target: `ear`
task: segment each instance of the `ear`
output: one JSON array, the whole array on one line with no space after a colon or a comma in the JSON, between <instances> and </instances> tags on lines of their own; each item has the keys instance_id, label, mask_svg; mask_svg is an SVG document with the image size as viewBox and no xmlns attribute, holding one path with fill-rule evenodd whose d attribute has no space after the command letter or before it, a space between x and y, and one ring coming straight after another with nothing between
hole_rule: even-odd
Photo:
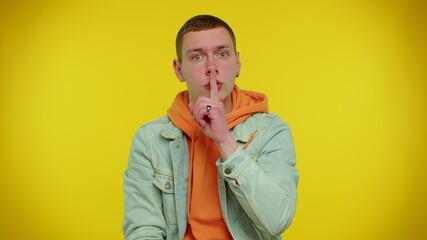
<instances>
[{"instance_id":1,"label":"ear","mask_svg":"<svg viewBox=\"0 0 427 240\"><path fill-rule=\"evenodd\" d=\"M181 63L176 59L174 59L173 63L173 67L176 75L180 82L184 82L185 80L182 74L181 65Z\"/></svg>"},{"instance_id":2,"label":"ear","mask_svg":"<svg viewBox=\"0 0 427 240\"><path fill-rule=\"evenodd\" d=\"M237 68L236 77L239 77L240 73L241 64L239 56L240 56L240 53L238 52L236 52L236 60Z\"/></svg>"}]
</instances>

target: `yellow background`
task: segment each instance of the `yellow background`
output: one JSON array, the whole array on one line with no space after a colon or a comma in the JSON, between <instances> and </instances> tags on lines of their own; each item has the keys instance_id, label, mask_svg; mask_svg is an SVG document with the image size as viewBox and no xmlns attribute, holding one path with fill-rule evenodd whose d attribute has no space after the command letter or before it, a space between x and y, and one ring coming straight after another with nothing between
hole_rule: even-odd
<instances>
[{"instance_id":1,"label":"yellow background","mask_svg":"<svg viewBox=\"0 0 427 240\"><path fill-rule=\"evenodd\" d=\"M184 21L196 14L207 13L221 17L233 27L237 36L237 48L241 52L242 70L237 82L241 88L261 91L269 96L270 110L277 113L290 124L294 135L300 179L297 212L291 228L283 234L284 239L292 240L343 239L347 240L374 239L427 239L427 107L427 4L423 1L345 1L341 0L307 1L99 1L1 1L0 6L0 81L1 118L0 167L0 239L38 239L49 240L122 239L121 226L123 210L122 174L126 167L130 144L134 133L139 126L164 114L177 92L186 88L175 77L172 68L175 34Z\"/></svg>"}]
</instances>

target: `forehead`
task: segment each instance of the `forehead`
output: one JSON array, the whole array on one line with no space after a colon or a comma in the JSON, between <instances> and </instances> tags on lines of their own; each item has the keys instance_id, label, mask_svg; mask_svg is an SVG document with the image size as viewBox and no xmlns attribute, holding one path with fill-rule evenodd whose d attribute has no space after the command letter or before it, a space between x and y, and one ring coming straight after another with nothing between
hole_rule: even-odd
<instances>
[{"instance_id":1,"label":"forehead","mask_svg":"<svg viewBox=\"0 0 427 240\"><path fill-rule=\"evenodd\" d=\"M220 46L230 46L230 48L233 48L233 44L232 39L229 33L226 29L222 27L215 28L201 31L193 32L187 32L183 37L182 49L185 53L187 49L200 48L202 49L215 47Z\"/></svg>"}]
</instances>

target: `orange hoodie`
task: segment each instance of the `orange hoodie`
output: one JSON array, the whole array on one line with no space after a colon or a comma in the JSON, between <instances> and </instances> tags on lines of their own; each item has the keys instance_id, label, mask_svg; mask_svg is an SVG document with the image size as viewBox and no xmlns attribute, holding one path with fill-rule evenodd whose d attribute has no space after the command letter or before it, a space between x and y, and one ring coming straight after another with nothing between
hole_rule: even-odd
<instances>
[{"instance_id":1,"label":"orange hoodie","mask_svg":"<svg viewBox=\"0 0 427 240\"><path fill-rule=\"evenodd\" d=\"M214 142L203 134L192 117L188 109L189 98L187 90L178 94L168 111L168 115L172 122L187 135L190 160L189 187L188 188L188 224L186 233L184 239L232 239L227 227L223 219L219 198L218 189L216 161L220 158L220 154ZM267 97L260 93L242 90L235 86L231 94L232 100L232 111L226 115L228 126L230 130L254 113L261 112L268 113L268 108Z\"/></svg>"}]
</instances>

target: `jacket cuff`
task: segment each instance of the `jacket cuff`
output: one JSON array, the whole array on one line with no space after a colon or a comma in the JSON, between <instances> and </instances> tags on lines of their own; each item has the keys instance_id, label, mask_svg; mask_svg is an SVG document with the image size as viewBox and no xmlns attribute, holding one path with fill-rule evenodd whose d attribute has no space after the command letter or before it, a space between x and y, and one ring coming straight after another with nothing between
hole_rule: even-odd
<instances>
[{"instance_id":1,"label":"jacket cuff","mask_svg":"<svg viewBox=\"0 0 427 240\"><path fill-rule=\"evenodd\" d=\"M238 188L240 184L241 185L243 180L241 176L243 171L250 163L250 161L246 161L245 158L244 151L240 145L235 152L225 161L221 159L219 159L216 163L217 168L218 166L218 174L221 176L233 186Z\"/></svg>"}]
</instances>

